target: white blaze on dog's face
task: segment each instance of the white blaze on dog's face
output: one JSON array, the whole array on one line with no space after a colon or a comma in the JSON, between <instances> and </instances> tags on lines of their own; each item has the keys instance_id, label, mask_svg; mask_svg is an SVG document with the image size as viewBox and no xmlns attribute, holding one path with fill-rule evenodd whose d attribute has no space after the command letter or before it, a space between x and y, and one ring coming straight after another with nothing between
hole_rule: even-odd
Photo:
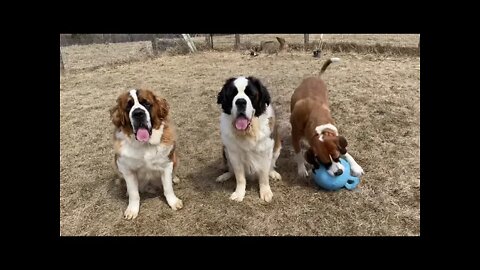
<instances>
[{"instance_id":1,"label":"white blaze on dog's face","mask_svg":"<svg viewBox=\"0 0 480 270\"><path fill-rule=\"evenodd\" d=\"M169 107L165 99L156 97L151 90L138 89L140 90L133 89L119 96L115 107L111 111L112 122L127 135L134 134L135 139L141 142L148 142L152 135L152 129L159 129L162 122L168 115Z\"/></svg>"},{"instance_id":2,"label":"white blaze on dog's face","mask_svg":"<svg viewBox=\"0 0 480 270\"><path fill-rule=\"evenodd\" d=\"M245 91L248 85L248 80L244 77L240 77L233 81L233 83L237 90L237 95L233 98L232 103L232 114L236 120L235 121L235 125L236 129L241 130L246 130L248 127L254 114L254 109L251 102L250 98L246 95Z\"/></svg>"},{"instance_id":3,"label":"white blaze on dog's face","mask_svg":"<svg viewBox=\"0 0 480 270\"><path fill-rule=\"evenodd\" d=\"M137 90L134 89L129 92L132 99L128 103L133 105L129 111L129 116L133 131L135 135L137 140L144 142L148 141L152 132L152 126L151 122L149 109L151 108L151 104L144 100L141 104L137 95Z\"/></svg>"},{"instance_id":4,"label":"white blaze on dog's face","mask_svg":"<svg viewBox=\"0 0 480 270\"><path fill-rule=\"evenodd\" d=\"M233 124L237 130L243 131L247 130L253 117L257 117L264 113L267 107L270 103L270 97L267 89L257 78L251 77L245 77L232 78L228 79L219 93L217 99L217 103L222 105L222 108L224 113L232 116Z\"/></svg>"},{"instance_id":5,"label":"white blaze on dog's face","mask_svg":"<svg viewBox=\"0 0 480 270\"><path fill-rule=\"evenodd\" d=\"M334 161L330 156L331 162L331 164L327 171L331 176L337 176L342 174L345 170L344 166L343 166L339 160L338 162Z\"/></svg>"}]
</instances>

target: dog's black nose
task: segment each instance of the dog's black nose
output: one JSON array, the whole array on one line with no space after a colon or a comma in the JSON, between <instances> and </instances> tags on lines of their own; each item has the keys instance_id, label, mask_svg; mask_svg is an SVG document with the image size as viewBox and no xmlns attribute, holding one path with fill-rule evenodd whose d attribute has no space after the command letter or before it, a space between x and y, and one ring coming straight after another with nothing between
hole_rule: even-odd
<instances>
[{"instance_id":1,"label":"dog's black nose","mask_svg":"<svg viewBox=\"0 0 480 270\"><path fill-rule=\"evenodd\" d=\"M342 171L344 170L340 169L338 170L333 174L336 176L338 176L342 174L344 172Z\"/></svg>"},{"instance_id":2,"label":"dog's black nose","mask_svg":"<svg viewBox=\"0 0 480 270\"><path fill-rule=\"evenodd\" d=\"M142 109L138 108L136 109L132 112L132 116L135 118L141 118L145 116L145 112Z\"/></svg>"},{"instance_id":3,"label":"dog's black nose","mask_svg":"<svg viewBox=\"0 0 480 270\"><path fill-rule=\"evenodd\" d=\"M245 99L241 98L240 98L236 100L235 103L238 108L245 108L247 103L247 101Z\"/></svg>"}]
</instances>

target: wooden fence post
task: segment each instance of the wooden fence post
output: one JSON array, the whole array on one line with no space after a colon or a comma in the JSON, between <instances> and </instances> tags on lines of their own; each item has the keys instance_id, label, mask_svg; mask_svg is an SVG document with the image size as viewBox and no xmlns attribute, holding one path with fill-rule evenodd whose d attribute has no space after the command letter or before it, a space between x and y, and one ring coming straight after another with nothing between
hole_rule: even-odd
<instances>
[{"instance_id":1,"label":"wooden fence post","mask_svg":"<svg viewBox=\"0 0 480 270\"><path fill-rule=\"evenodd\" d=\"M307 50L307 47L309 43L309 34L304 34L304 50Z\"/></svg>"},{"instance_id":2,"label":"wooden fence post","mask_svg":"<svg viewBox=\"0 0 480 270\"><path fill-rule=\"evenodd\" d=\"M213 34L207 34L205 35L206 41L207 46L211 49L213 49Z\"/></svg>"},{"instance_id":3,"label":"wooden fence post","mask_svg":"<svg viewBox=\"0 0 480 270\"><path fill-rule=\"evenodd\" d=\"M210 48L211 44L210 43L210 39L209 34L205 34L205 42L208 48Z\"/></svg>"},{"instance_id":4,"label":"wooden fence post","mask_svg":"<svg viewBox=\"0 0 480 270\"><path fill-rule=\"evenodd\" d=\"M324 45L323 38L323 34L320 34L320 43L318 47L320 48L318 48L321 52L323 49Z\"/></svg>"},{"instance_id":5,"label":"wooden fence post","mask_svg":"<svg viewBox=\"0 0 480 270\"><path fill-rule=\"evenodd\" d=\"M62 56L61 49L60 50L60 68L61 74L64 74L64 69L65 71L64 64Z\"/></svg>"},{"instance_id":6,"label":"wooden fence post","mask_svg":"<svg viewBox=\"0 0 480 270\"><path fill-rule=\"evenodd\" d=\"M235 34L235 43L234 48L237 49L239 48L240 42L240 34Z\"/></svg>"},{"instance_id":7,"label":"wooden fence post","mask_svg":"<svg viewBox=\"0 0 480 270\"><path fill-rule=\"evenodd\" d=\"M154 34L152 34L151 41L152 51L153 55L157 55L158 51L157 49L159 48L157 48L156 35Z\"/></svg>"},{"instance_id":8,"label":"wooden fence post","mask_svg":"<svg viewBox=\"0 0 480 270\"><path fill-rule=\"evenodd\" d=\"M182 35L188 46L191 52L193 53L197 51L194 43L190 37L190 35L188 34L182 34Z\"/></svg>"}]
</instances>

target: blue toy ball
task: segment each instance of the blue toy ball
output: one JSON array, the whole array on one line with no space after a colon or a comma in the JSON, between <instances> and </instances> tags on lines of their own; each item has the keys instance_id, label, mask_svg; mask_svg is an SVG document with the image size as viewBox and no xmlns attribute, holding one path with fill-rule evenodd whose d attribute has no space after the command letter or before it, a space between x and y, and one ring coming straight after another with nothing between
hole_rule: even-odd
<instances>
[{"instance_id":1,"label":"blue toy ball","mask_svg":"<svg viewBox=\"0 0 480 270\"><path fill-rule=\"evenodd\" d=\"M313 169L313 178L316 184L321 187L327 190L338 190L344 187L349 190L354 190L361 180L359 178L351 175L350 172L350 164L344 159L340 158L340 163L344 166L345 170L341 175L337 176L332 176L327 172L327 168L321 164L318 170Z\"/></svg>"}]
</instances>

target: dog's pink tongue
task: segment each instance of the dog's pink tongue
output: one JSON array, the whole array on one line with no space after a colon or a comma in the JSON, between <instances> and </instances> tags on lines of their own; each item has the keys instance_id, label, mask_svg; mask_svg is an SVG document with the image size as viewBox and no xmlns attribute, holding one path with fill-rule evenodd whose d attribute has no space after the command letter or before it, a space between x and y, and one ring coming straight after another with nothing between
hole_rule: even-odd
<instances>
[{"instance_id":1,"label":"dog's pink tongue","mask_svg":"<svg viewBox=\"0 0 480 270\"><path fill-rule=\"evenodd\" d=\"M246 118L240 117L236 119L235 123L235 127L239 130L246 130L246 129L248 126L248 120Z\"/></svg>"},{"instance_id":2,"label":"dog's pink tongue","mask_svg":"<svg viewBox=\"0 0 480 270\"><path fill-rule=\"evenodd\" d=\"M150 136L150 135L147 129L143 128L141 128L137 131L136 136L137 140L144 142L147 142L149 140Z\"/></svg>"}]
</instances>

